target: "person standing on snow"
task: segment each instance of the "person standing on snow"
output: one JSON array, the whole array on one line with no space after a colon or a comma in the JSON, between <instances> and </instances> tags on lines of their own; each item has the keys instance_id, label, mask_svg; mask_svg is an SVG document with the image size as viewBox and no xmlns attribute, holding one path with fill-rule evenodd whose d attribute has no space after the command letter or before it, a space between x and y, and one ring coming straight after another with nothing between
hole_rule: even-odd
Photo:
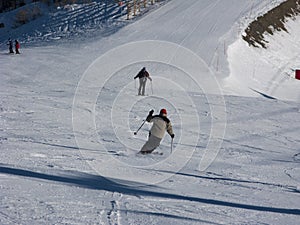
<instances>
[{"instance_id":1,"label":"person standing on snow","mask_svg":"<svg viewBox=\"0 0 300 225\"><path fill-rule=\"evenodd\" d=\"M162 139L164 136L166 130L172 139L176 136L173 132L172 125L170 121L167 117L167 110L165 109L161 109L159 115L157 115L153 116L154 110L151 110L148 115L146 119L147 122L153 123L151 130L150 129L148 140L141 149L140 152L142 154L148 154L152 152L159 146Z\"/></svg>"},{"instance_id":2,"label":"person standing on snow","mask_svg":"<svg viewBox=\"0 0 300 225\"><path fill-rule=\"evenodd\" d=\"M13 53L12 54L14 53L13 48L13 41L9 38L7 45L9 46L9 53Z\"/></svg>"},{"instance_id":3,"label":"person standing on snow","mask_svg":"<svg viewBox=\"0 0 300 225\"><path fill-rule=\"evenodd\" d=\"M152 80L152 79L149 74L146 70L146 69L144 66L139 73L134 77L134 79L139 78L139 86L138 95L142 95L144 96L145 94L145 92L146 82L148 78L151 82Z\"/></svg>"},{"instance_id":4,"label":"person standing on snow","mask_svg":"<svg viewBox=\"0 0 300 225\"><path fill-rule=\"evenodd\" d=\"M16 54L20 54L19 50L20 48L20 44L16 39L15 41L15 50Z\"/></svg>"}]
</instances>

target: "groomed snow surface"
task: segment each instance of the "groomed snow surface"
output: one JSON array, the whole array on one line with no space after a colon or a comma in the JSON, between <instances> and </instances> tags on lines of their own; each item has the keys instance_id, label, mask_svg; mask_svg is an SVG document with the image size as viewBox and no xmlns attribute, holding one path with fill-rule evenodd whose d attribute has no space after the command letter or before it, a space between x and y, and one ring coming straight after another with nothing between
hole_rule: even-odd
<instances>
[{"instance_id":1,"label":"groomed snow surface","mask_svg":"<svg viewBox=\"0 0 300 225\"><path fill-rule=\"evenodd\" d=\"M114 14L104 25L96 19L86 23L83 18L76 20L76 10L81 16L84 8L89 16L100 11L98 7L77 6L71 11L58 11L62 15L52 28L43 28L42 23L54 23L49 15L27 26L25 35L22 27L9 32L14 39L18 30L22 32L20 56L7 54L6 37L1 35L0 73L0 224L137 224L285 224L297 225L300 218L300 156L299 81L293 78L294 70L299 64L299 19L287 21L288 33L279 32L265 38L269 41L267 49L250 48L241 38L243 30L252 19L283 1L278 1L200 0L173 0L166 3L157 4L137 19L126 21L126 15ZM152 108L157 114L162 107L167 108L176 136L171 150L171 139L167 134L156 152L164 154L135 155L146 141L150 124L146 123L137 135L133 135ZM138 82L132 79L144 65L154 80L147 83L146 96L137 96ZM68 16L73 23L74 30L56 29L66 25ZM112 12L120 12L112 6Z\"/></svg>"}]
</instances>

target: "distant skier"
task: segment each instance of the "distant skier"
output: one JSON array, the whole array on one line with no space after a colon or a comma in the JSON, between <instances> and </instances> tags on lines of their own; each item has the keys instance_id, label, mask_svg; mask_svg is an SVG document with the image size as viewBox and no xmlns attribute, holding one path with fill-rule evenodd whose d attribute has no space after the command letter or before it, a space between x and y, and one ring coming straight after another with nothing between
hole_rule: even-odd
<instances>
[{"instance_id":1,"label":"distant skier","mask_svg":"<svg viewBox=\"0 0 300 225\"><path fill-rule=\"evenodd\" d=\"M16 39L15 41L15 50L16 54L20 54L19 50L20 48L20 44Z\"/></svg>"},{"instance_id":2,"label":"distant skier","mask_svg":"<svg viewBox=\"0 0 300 225\"><path fill-rule=\"evenodd\" d=\"M161 109L159 115L157 115L153 116L154 110L151 110L148 115L146 119L147 122L153 123L151 130L150 129L148 140L144 145L140 151L141 154L148 154L152 152L159 146L161 141L165 134L166 130L173 140L175 136L173 132L172 125L170 121L167 117L167 110L165 109Z\"/></svg>"},{"instance_id":3,"label":"distant skier","mask_svg":"<svg viewBox=\"0 0 300 225\"><path fill-rule=\"evenodd\" d=\"M134 78L134 79L139 78L139 86L138 95L143 95L144 97L145 93L146 82L148 78L151 82L152 80L152 79L147 71L145 67L143 67L140 71Z\"/></svg>"},{"instance_id":4,"label":"distant skier","mask_svg":"<svg viewBox=\"0 0 300 225\"><path fill-rule=\"evenodd\" d=\"M11 39L9 38L7 45L9 46L9 53L12 54L14 53L13 48L13 43Z\"/></svg>"}]
</instances>

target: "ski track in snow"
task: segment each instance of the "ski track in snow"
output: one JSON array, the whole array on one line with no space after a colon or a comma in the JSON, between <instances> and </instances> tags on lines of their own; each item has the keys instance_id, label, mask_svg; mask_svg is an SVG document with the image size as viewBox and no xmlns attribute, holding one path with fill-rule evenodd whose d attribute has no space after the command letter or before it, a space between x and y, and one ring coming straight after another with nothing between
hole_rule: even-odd
<instances>
[{"instance_id":1,"label":"ski track in snow","mask_svg":"<svg viewBox=\"0 0 300 225\"><path fill-rule=\"evenodd\" d=\"M101 212L102 217L101 222L102 220L101 224L117 225L121 225L120 205L119 205L123 195L120 193L112 192L114 193L109 192L105 192L104 195L104 199L107 198L107 199L104 204L106 209Z\"/></svg>"}]
</instances>

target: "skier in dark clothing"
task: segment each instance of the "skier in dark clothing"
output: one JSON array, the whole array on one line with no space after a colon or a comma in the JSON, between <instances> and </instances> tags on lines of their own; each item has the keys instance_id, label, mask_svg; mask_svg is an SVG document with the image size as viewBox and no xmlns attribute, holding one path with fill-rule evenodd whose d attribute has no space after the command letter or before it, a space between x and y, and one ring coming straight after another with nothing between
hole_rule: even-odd
<instances>
[{"instance_id":1,"label":"skier in dark clothing","mask_svg":"<svg viewBox=\"0 0 300 225\"><path fill-rule=\"evenodd\" d=\"M154 110L151 110L148 115L146 119L147 122L153 123L153 125L149 133L148 141L146 142L140 151L141 154L148 154L152 152L159 146L161 141L165 134L166 130L173 140L175 136L173 132L172 125L170 121L167 117L167 113L166 109L161 109L159 115L157 115L153 116Z\"/></svg>"},{"instance_id":2,"label":"skier in dark clothing","mask_svg":"<svg viewBox=\"0 0 300 225\"><path fill-rule=\"evenodd\" d=\"M14 53L13 48L13 43L11 39L9 38L7 45L9 46L9 53L13 53L12 54Z\"/></svg>"},{"instance_id":3,"label":"skier in dark clothing","mask_svg":"<svg viewBox=\"0 0 300 225\"><path fill-rule=\"evenodd\" d=\"M16 54L20 54L19 50L20 48L20 44L16 39L15 41L15 48Z\"/></svg>"},{"instance_id":4,"label":"skier in dark clothing","mask_svg":"<svg viewBox=\"0 0 300 225\"><path fill-rule=\"evenodd\" d=\"M139 78L139 86L138 95L145 95L145 88L147 79L150 79L148 80L152 81L152 79L149 74L146 70L146 69L144 66L139 73L134 77L134 79Z\"/></svg>"}]
</instances>

